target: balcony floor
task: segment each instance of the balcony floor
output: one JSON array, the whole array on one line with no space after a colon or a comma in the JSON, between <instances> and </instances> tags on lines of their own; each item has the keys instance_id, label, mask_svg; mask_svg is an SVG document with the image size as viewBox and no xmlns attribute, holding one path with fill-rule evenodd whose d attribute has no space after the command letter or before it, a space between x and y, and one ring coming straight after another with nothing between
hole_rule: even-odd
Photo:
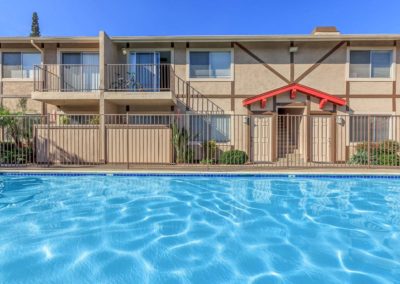
<instances>
[{"instance_id":1,"label":"balcony floor","mask_svg":"<svg viewBox=\"0 0 400 284\"><path fill-rule=\"evenodd\" d=\"M64 105L98 105L100 97L100 91L94 91L90 92L32 92L31 98L35 100L50 104L63 106Z\"/></svg>"},{"instance_id":2,"label":"balcony floor","mask_svg":"<svg viewBox=\"0 0 400 284\"><path fill-rule=\"evenodd\" d=\"M164 91L160 92L104 92L104 99L115 104L122 105L130 104L141 105L171 105L171 106L176 104L176 98L171 91Z\"/></svg>"}]
</instances>

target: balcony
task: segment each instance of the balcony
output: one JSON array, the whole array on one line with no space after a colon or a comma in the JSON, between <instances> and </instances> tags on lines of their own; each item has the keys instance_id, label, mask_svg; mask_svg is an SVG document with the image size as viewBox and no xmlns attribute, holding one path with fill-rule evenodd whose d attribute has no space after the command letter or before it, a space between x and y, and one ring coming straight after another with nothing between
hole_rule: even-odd
<instances>
[{"instance_id":1,"label":"balcony","mask_svg":"<svg viewBox=\"0 0 400 284\"><path fill-rule=\"evenodd\" d=\"M100 82L99 65L63 64L46 64L44 65L36 65L34 68L34 91L32 95L33 99L52 104L59 105L70 104L68 105L97 104L99 99Z\"/></svg>"},{"instance_id":2,"label":"balcony","mask_svg":"<svg viewBox=\"0 0 400 284\"><path fill-rule=\"evenodd\" d=\"M173 70L170 64L108 64L106 67L106 73L105 99L117 104L128 104L133 102L136 104L152 104L156 103L162 105L173 105L176 103L176 99L173 93L174 79L175 81Z\"/></svg>"}]
</instances>

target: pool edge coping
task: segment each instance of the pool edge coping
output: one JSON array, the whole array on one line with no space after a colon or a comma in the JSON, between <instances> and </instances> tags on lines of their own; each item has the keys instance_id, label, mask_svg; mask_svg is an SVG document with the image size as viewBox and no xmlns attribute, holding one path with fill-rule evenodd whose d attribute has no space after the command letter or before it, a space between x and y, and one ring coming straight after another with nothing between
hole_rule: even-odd
<instances>
[{"instance_id":1,"label":"pool edge coping","mask_svg":"<svg viewBox=\"0 0 400 284\"><path fill-rule=\"evenodd\" d=\"M290 171L245 171L241 172L233 171L226 171L222 172L216 171L181 171L177 170L173 171L167 170L123 170L105 169L101 170L63 169L5 169L0 171L0 175L40 175L63 176L74 175L78 176L88 175L117 176L214 176L227 177L231 176L240 177L240 176L265 177L315 177L360 177L365 178L372 177L377 177L400 178L400 173L390 173L382 171L372 172L350 172L342 171L332 172L320 171L312 172Z\"/></svg>"}]
</instances>

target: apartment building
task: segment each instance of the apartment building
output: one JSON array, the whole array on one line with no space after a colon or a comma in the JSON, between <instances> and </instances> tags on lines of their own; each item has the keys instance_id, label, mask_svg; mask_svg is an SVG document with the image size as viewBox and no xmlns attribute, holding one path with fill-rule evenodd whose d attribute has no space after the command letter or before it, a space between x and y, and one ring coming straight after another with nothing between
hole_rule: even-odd
<instances>
[{"instance_id":1,"label":"apartment building","mask_svg":"<svg viewBox=\"0 0 400 284\"><path fill-rule=\"evenodd\" d=\"M242 139L240 148L251 149L254 161L274 161L280 157L276 144L292 144L284 150L287 155L288 148L296 148L308 160L313 160L314 152L330 142L329 150L323 150L328 154L314 158L315 162L344 161L350 156L347 148L351 143L363 141L360 137L372 136L374 141L396 139L399 132L390 118L400 112L399 76L396 71L400 61L397 54L400 35L343 35L334 27L318 27L310 35L222 36L110 36L101 31L97 37L41 37L37 38L17 37L0 38L0 95L1 105L13 111L24 111L28 113L54 114L59 113L79 115L92 114L136 114L141 115L192 114L192 128L204 128L201 115L208 114L211 120L211 138L222 145L228 141ZM237 134L237 122L232 123L232 116L252 114L254 121L242 121L250 130ZM254 150L261 142L271 145L269 150ZM247 138L243 137L243 133L249 133ZM371 114L374 119L366 119ZM311 150L309 144L315 144ZM301 117L312 117L306 120Z\"/></svg>"}]
</instances>

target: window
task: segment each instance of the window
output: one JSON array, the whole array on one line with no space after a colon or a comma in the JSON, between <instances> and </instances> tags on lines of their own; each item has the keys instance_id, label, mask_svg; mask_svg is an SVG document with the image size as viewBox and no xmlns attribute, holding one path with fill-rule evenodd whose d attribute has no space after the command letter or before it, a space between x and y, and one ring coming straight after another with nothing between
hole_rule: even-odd
<instances>
[{"instance_id":1,"label":"window","mask_svg":"<svg viewBox=\"0 0 400 284\"><path fill-rule=\"evenodd\" d=\"M368 141L368 134L371 142L381 142L389 139L390 116L378 116L380 117L373 116L367 117L369 116L351 116L350 119L350 142L361 142Z\"/></svg>"},{"instance_id":2,"label":"window","mask_svg":"<svg viewBox=\"0 0 400 284\"><path fill-rule=\"evenodd\" d=\"M2 73L3 78L33 78L34 66L41 64L41 57L40 53L32 53L10 52L4 52L2 56Z\"/></svg>"},{"instance_id":3,"label":"window","mask_svg":"<svg viewBox=\"0 0 400 284\"><path fill-rule=\"evenodd\" d=\"M190 78L231 78L231 51L215 51L211 52L205 51L191 51L189 55L190 68Z\"/></svg>"},{"instance_id":4,"label":"window","mask_svg":"<svg viewBox=\"0 0 400 284\"><path fill-rule=\"evenodd\" d=\"M391 72L392 60L392 50L350 50L350 63L349 78L391 78L392 76Z\"/></svg>"},{"instance_id":5,"label":"window","mask_svg":"<svg viewBox=\"0 0 400 284\"><path fill-rule=\"evenodd\" d=\"M191 129L192 139L193 141L202 142L210 140L214 140L217 142L230 142L230 134L231 120L229 115L211 115L207 116L201 115L194 115L190 117L188 129Z\"/></svg>"}]
</instances>

